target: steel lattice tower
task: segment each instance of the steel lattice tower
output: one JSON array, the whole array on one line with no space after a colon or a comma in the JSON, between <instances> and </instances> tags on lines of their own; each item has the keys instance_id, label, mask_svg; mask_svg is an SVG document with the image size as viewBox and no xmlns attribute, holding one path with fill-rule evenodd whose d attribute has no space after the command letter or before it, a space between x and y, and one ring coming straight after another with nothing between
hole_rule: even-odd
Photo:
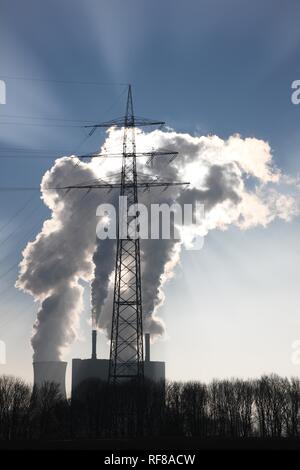
<instances>
[{"instance_id":1,"label":"steel lattice tower","mask_svg":"<svg viewBox=\"0 0 300 470\"><path fill-rule=\"evenodd\" d=\"M125 215L124 210L118 222L114 293L110 352L109 375L109 383L118 383L125 379L142 379L144 375L143 364L143 323L140 257L140 240L136 235L138 231L138 220L137 215L133 216ZM122 154L111 154L110 157L122 157L121 181L106 181L100 178L89 183L77 184L59 187L54 189L66 190L79 189L89 192L94 189L104 189L109 190L120 189L120 196L127 196L127 208L138 203L138 189L149 190L153 188L162 188L166 189L171 186L180 186L190 184L186 182L163 181L156 177L144 175L138 180L136 166L136 157L147 157L146 165L152 164L153 158L170 156L169 164L177 156L178 152L165 150L142 152L136 152L135 131L137 127L162 126L164 122L134 116L131 85L129 84L125 116L99 124L83 126L91 129L89 135L93 134L97 128L109 128L113 127L124 129ZM78 159L105 158L110 154L92 153L90 154L77 156ZM93 330L93 357L96 358L96 330ZM133 227L133 236L130 238L130 231Z\"/></svg>"},{"instance_id":2,"label":"steel lattice tower","mask_svg":"<svg viewBox=\"0 0 300 470\"><path fill-rule=\"evenodd\" d=\"M143 331L142 308L140 255L140 239L135 237L130 238L129 223L137 228L135 224L136 216L128 216L125 228L123 219L118 221L117 245L115 275L110 353L109 381L116 382L124 378L143 378ZM135 123L131 86L129 86L124 127L122 164L120 196L126 196L128 207L138 203L138 192L136 164ZM126 239L120 236L120 226L127 234Z\"/></svg>"}]
</instances>

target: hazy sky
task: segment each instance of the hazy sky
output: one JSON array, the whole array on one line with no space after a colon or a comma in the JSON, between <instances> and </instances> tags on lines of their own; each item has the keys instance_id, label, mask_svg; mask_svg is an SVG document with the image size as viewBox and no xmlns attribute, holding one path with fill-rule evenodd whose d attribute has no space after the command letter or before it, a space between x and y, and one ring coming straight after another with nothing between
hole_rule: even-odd
<instances>
[{"instance_id":1,"label":"hazy sky","mask_svg":"<svg viewBox=\"0 0 300 470\"><path fill-rule=\"evenodd\" d=\"M276 165L289 175L297 176L300 171L300 106L291 104L291 82L300 78L300 32L299 25L300 5L298 1L246 0L126 0L43 0L0 0L0 79L5 80L7 89L7 105L0 105L0 186L37 186L52 160L26 159L34 154L57 155L98 149L104 136L99 132L82 144L87 133L80 127L84 122L107 120L123 112L125 95L124 83L132 82L137 114L166 120L174 129L199 135L211 133L226 138L235 133L266 140L270 143ZM167 361L167 375L171 378L208 380L217 376L256 376L266 371L297 376L300 366L291 362L292 343L300 338L299 280L300 268L299 238L300 228L299 219L288 223L276 222L267 227L242 232L236 229L209 233L202 251L185 253L166 291L167 297L161 313L167 325L168 339L153 346L152 357ZM48 213L39 200L39 193L1 192L0 209L0 337L7 345L7 364L0 366L0 372L19 374L28 380L32 378L30 336L37 309L31 297L16 291L14 285L22 249L37 232ZM82 337L69 352L68 358L90 356L89 330L86 321L89 315L88 308L82 318ZM100 351L107 356L107 346L101 337ZM20 154L24 159L13 159Z\"/></svg>"}]
</instances>

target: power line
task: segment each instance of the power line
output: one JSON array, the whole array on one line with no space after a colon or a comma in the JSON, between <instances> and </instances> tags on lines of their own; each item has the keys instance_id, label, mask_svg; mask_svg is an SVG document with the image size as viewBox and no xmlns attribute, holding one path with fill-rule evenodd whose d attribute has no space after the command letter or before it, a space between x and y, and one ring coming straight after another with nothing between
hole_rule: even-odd
<instances>
[{"instance_id":1,"label":"power line","mask_svg":"<svg viewBox=\"0 0 300 470\"><path fill-rule=\"evenodd\" d=\"M10 304L13 297L15 293L15 286L14 284L10 284L10 285L1 290L0 294L1 298L1 306L2 308ZM4 303L3 301L4 298Z\"/></svg>"},{"instance_id":2,"label":"power line","mask_svg":"<svg viewBox=\"0 0 300 470\"><path fill-rule=\"evenodd\" d=\"M64 84L85 85L107 86L122 86L127 87L129 83L115 82L110 82L88 81L78 81L74 80L56 79L48 79L32 77L21 77L13 76L1 75L1 79L8 80L32 81L44 82L57 83Z\"/></svg>"},{"instance_id":3,"label":"power line","mask_svg":"<svg viewBox=\"0 0 300 470\"><path fill-rule=\"evenodd\" d=\"M0 227L0 233L18 216L28 205L33 199L34 197L34 195L30 197L23 206L16 211L9 219L7 222Z\"/></svg>"},{"instance_id":4,"label":"power line","mask_svg":"<svg viewBox=\"0 0 300 470\"><path fill-rule=\"evenodd\" d=\"M16 261L18 262L12 264L4 273L0 274L0 280L5 277L11 272L12 272L14 268L15 268L20 264L20 260ZM88 192L85 192L77 203L81 204L87 195ZM0 243L0 246L7 241L10 236ZM46 258L46 257L39 261L42 262L47 259ZM77 214L73 213L71 217L72 218ZM28 232L29 234L32 230L32 227L29 232ZM38 224L34 225L37 226Z\"/></svg>"},{"instance_id":5,"label":"power line","mask_svg":"<svg viewBox=\"0 0 300 470\"><path fill-rule=\"evenodd\" d=\"M4 320L4 324L3 321L0 325L1 329L3 329L3 327L7 327L11 322L15 320L15 318L20 316L20 315L29 312L27 311L32 311L33 307L33 305L28 305L27 308L24 309L23 304L20 309L18 309L16 313L13 315L12 316L10 312L6 312L6 315L1 318L0 316L1 321L2 320Z\"/></svg>"},{"instance_id":6,"label":"power line","mask_svg":"<svg viewBox=\"0 0 300 470\"><path fill-rule=\"evenodd\" d=\"M39 221L32 226L31 226L29 230L26 230L23 234L22 232L22 237L17 237L17 241L19 238L19 240L16 245L23 244L25 239L29 240L28 239L28 237L41 223L41 221ZM12 254L15 254L15 250L12 250L6 254L0 261L0 264L3 264L7 258L8 259ZM8 237L11 238L15 236L15 234L11 235Z\"/></svg>"},{"instance_id":7,"label":"power line","mask_svg":"<svg viewBox=\"0 0 300 470\"><path fill-rule=\"evenodd\" d=\"M62 158L65 156L76 158L78 157L70 155L66 154L38 155L22 154L24 155L1 155L0 153L0 159L3 160L13 160L17 159L26 161L27 160L51 160L55 159Z\"/></svg>"},{"instance_id":8,"label":"power line","mask_svg":"<svg viewBox=\"0 0 300 470\"><path fill-rule=\"evenodd\" d=\"M24 211L34 196L32 196L29 200L18 209L11 217L9 221L4 224L0 231L5 229L9 224L13 220ZM19 264L21 260L19 260L10 266L0 275L0 279L2 279L12 272ZM125 87L124 90L118 95L116 99L104 113L107 113L113 108L123 95L127 89ZM80 141L73 153L74 154L81 148L90 137L90 133L84 136L84 138ZM0 247L13 237L18 228L16 227L5 239L0 242ZM31 156L31 157L36 158L56 158L53 156L40 155ZM30 150L22 148L17 149L17 151L26 152L30 153ZM80 203L84 200L88 193L86 192L81 198L79 202ZM1 149L4 151L13 152L15 149ZM24 157L24 153L23 156L17 155L19 156L13 155L8 158L17 157ZM36 207L31 213L29 217L36 212ZM31 227L27 234L32 233L32 227ZM69 120L75 122L84 122L77 120ZM8 257L6 255L0 262L0 263ZM5 158L7 155L1 155L0 158ZM7 290L7 288L3 289L1 294ZM26 125L26 123L17 123L22 125ZM12 190L14 188L5 188L8 190ZM32 188L35 190L40 190L40 188ZM56 120L49 117L48 120ZM57 127L68 127L63 125ZM59 118L58 120L64 120L66 119ZM82 127L80 126L69 126L72 127ZM30 119L36 119L31 117L27 117ZM28 221L28 215L25 220ZM24 234L23 232L22 237L23 239ZM41 126L45 126L42 123ZM37 148L35 151L39 151ZM13 290L11 294L14 294ZM14 124L12 123L6 123L9 124ZM32 124L35 125L39 125L39 124Z\"/></svg>"},{"instance_id":9,"label":"power line","mask_svg":"<svg viewBox=\"0 0 300 470\"><path fill-rule=\"evenodd\" d=\"M1 148L0 146L0 152L5 151L21 152L25 151L32 152L50 152L48 151L64 153L65 152L70 152L70 150L65 150L65 151L60 149L58 150L51 150L44 148L37 148L19 147L5 147Z\"/></svg>"},{"instance_id":10,"label":"power line","mask_svg":"<svg viewBox=\"0 0 300 470\"><path fill-rule=\"evenodd\" d=\"M23 224L24 220L26 222L28 222L32 216L33 215L37 212L38 208L37 204L33 209L34 210L30 211L29 215L26 216L25 219L22 219L22 222L17 225L16 226L13 231L8 234L3 240L0 240L0 247L13 237L18 230L19 230L19 226Z\"/></svg>"},{"instance_id":11,"label":"power line","mask_svg":"<svg viewBox=\"0 0 300 470\"><path fill-rule=\"evenodd\" d=\"M18 245L22 243L22 244L27 242L28 244L28 239L32 237L31 236L38 226L40 226L41 222L39 220L39 222L33 225L30 229L25 232L26 236L25 237L22 233L23 236L18 243ZM3 305L3 297L5 297L5 294L15 285L9 286L6 285L0 292L1 302L2 307ZM8 275L11 271L12 273L14 266L15 268L15 263L11 264L13 265L10 265L6 273L5 272L1 274L2 279ZM2 261L7 258L7 256L5 256L0 262L0 263L4 262ZM12 278L7 281L12 281ZM9 255L12 253L10 251ZM20 263L20 260L17 262ZM10 296L9 294L8 299Z\"/></svg>"},{"instance_id":12,"label":"power line","mask_svg":"<svg viewBox=\"0 0 300 470\"><path fill-rule=\"evenodd\" d=\"M51 127L66 128L64 127L73 128L79 128L83 126L69 124L71 125L64 124L66 125L60 124L44 124L34 123L10 122L0 122L0 125L15 125L28 126L47 127Z\"/></svg>"},{"instance_id":13,"label":"power line","mask_svg":"<svg viewBox=\"0 0 300 470\"><path fill-rule=\"evenodd\" d=\"M80 123L86 122L90 122L90 123L94 122L94 120L86 119L74 119L60 118L52 117L34 116L22 115L18 115L10 114L12 115L6 114L0 114L0 118L4 118L2 117L9 118L25 119L40 120L45 120L58 121L77 122L82 122Z\"/></svg>"},{"instance_id":14,"label":"power line","mask_svg":"<svg viewBox=\"0 0 300 470\"><path fill-rule=\"evenodd\" d=\"M9 267L5 272L0 275L0 280L6 276L16 268L20 264L20 260L18 260L18 261ZM80 206L87 195L89 193L87 192L84 193L78 202L79 205L80 203ZM42 263L47 260L46 256L41 259L40 258L39 262ZM71 219L77 214L75 213L74 213L71 215Z\"/></svg>"},{"instance_id":15,"label":"power line","mask_svg":"<svg viewBox=\"0 0 300 470\"><path fill-rule=\"evenodd\" d=\"M18 261L8 268L5 272L0 275L0 279L4 278L7 274L8 274L15 268L19 265L20 261L18 259Z\"/></svg>"}]
</instances>

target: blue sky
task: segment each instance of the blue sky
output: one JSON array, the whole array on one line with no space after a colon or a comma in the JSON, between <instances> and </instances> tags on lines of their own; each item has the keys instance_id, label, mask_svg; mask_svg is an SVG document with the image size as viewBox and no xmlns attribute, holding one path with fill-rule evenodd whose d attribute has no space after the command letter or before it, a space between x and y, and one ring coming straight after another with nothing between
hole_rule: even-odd
<instances>
[{"instance_id":1,"label":"blue sky","mask_svg":"<svg viewBox=\"0 0 300 470\"><path fill-rule=\"evenodd\" d=\"M123 112L126 82L133 83L137 114L164 119L176 130L200 134L212 133L226 138L235 133L267 140L271 145L276 165L288 174L295 176L300 172L299 149L300 107L291 104L291 82L300 78L300 34L299 23L300 5L298 1L192 0L162 1L130 0L50 0L0 0L0 78L6 82L8 104L0 106L0 186L37 186L52 160L27 159L32 154L57 155L98 149L102 134L96 133L84 143L86 133L80 126L86 122L107 120ZM196 378L207 380L214 376L255 375L272 371L287 375L298 374L300 365L295 366L290 360L292 342L300 338L298 286L299 272L299 220L290 223L276 222L267 228L241 232L233 228L225 233L211 231L200 254L185 254L174 278L167 288L167 300L163 309L170 339L153 347L153 357L167 360L168 375L172 378ZM29 296L16 292L13 287L22 248L37 231L48 213L36 194L10 191L1 193L0 210L0 290L5 292L2 298L0 316L0 336L7 344L7 363L1 370L31 379L31 354L29 338L36 307ZM70 350L69 357L89 355L89 343L83 339ZM189 289L188 305L182 293ZM89 330L82 324L83 337ZM24 206L12 221L11 216ZM182 328L181 315L186 318ZM108 348L102 343L103 354Z\"/></svg>"}]
</instances>

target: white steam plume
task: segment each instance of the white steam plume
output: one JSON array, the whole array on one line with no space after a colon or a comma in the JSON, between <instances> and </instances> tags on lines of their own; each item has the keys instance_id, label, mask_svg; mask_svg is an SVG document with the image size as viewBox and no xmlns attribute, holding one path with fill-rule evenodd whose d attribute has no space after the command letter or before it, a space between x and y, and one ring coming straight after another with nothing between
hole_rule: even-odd
<instances>
[{"instance_id":1,"label":"white steam plume","mask_svg":"<svg viewBox=\"0 0 300 470\"><path fill-rule=\"evenodd\" d=\"M92 281L91 301L94 318L98 327L110 333L112 301L115 242L96 240L96 209L99 204L105 202L115 203L118 196L117 191L110 193L96 189L85 196L83 190L73 190L66 194L57 190L47 191L47 187L58 187L70 184L88 182L100 177L104 178L120 169L120 159L94 159L89 163L76 163L73 158L65 157L57 160L52 168L44 175L41 187L43 200L52 212L51 218L45 222L41 231L33 242L29 242L23 253L17 287L33 296L40 306L32 340L35 360L57 360L62 358L63 350L69 346L77 336L78 320L82 307L82 287L79 280ZM170 179L190 181L190 188L184 191L176 186L165 191L157 190L140 194L139 202L193 203L197 200L205 205L205 216L200 226L186 231L186 236L191 240L197 235L205 235L209 230L216 229L224 230L231 225L246 229L260 225L265 226L277 218L289 221L299 212L295 197L287 193L284 185L286 178L273 164L271 150L267 142L253 138L242 139L238 134L225 140L215 136L203 136L197 137L182 133L155 131L147 134L139 131L137 135L137 149L144 152L153 148L176 150L180 155L168 165L164 157L156 157L151 168L142 167L143 161L139 158L138 171L145 171L150 175L159 175L162 180ZM164 324L158 316L159 307L164 300L163 285L171 275L180 257L181 242L170 240L143 240L141 244L143 307L145 329L156 335L164 334ZM104 146L107 152L115 153L120 151L123 134L122 130L109 129Z\"/></svg>"}]
</instances>

